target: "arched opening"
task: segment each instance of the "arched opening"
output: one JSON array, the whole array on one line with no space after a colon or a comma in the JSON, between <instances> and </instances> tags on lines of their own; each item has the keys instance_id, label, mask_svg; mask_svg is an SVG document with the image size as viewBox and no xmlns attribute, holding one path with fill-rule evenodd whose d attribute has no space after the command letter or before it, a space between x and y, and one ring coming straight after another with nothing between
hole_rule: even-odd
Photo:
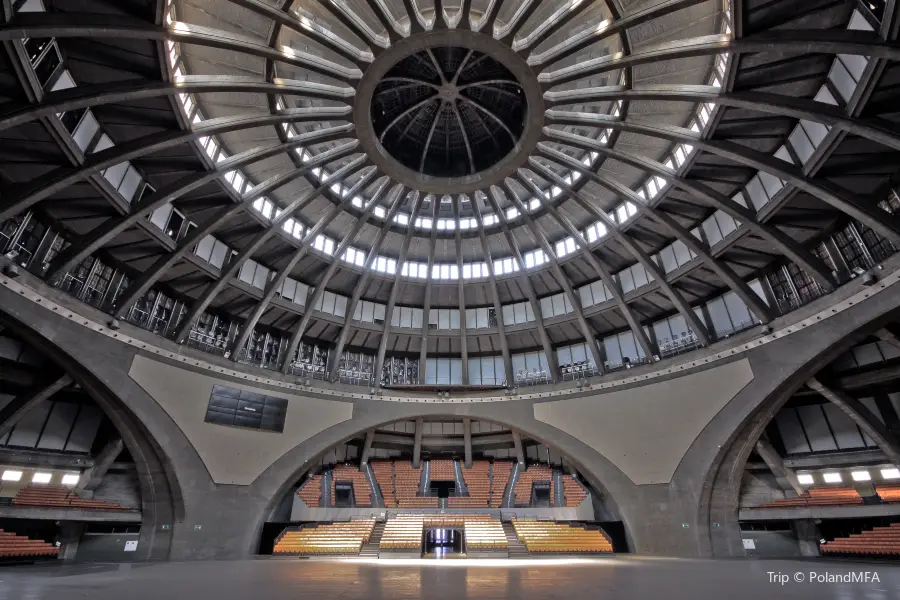
<instances>
[{"instance_id":1,"label":"arched opening","mask_svg":"<svg viewBox=\"0 0 900 600\"><path fill-rule=\"evenodd\" d=\"M343 554L369 556L441 556L446 555L506 557L536 553L595 553L627 550L624 526L605 492L589 482L596 479L583 472L569 457L530 434L485 419L429 416L385 423L359 433L325 450L301 469L301 475L274 501L271 515L262 529L260 553L286 555Z\"/></svg>"},{"instance_id":2,"label":"arched opening","mask_svg":"<svg viewBox=\"0 0 900 600\"><path fill-rule=\"evenodd\" d=\"M6 314L0 316L0 515L0 530L20 536L20 550L7 555L10 560L56 559L105 562L168 559L171 527L183 512L177 483L167 464L162 450L139 420L73 357L69 356L44 337Z\"/></svg>"}]
</instances>

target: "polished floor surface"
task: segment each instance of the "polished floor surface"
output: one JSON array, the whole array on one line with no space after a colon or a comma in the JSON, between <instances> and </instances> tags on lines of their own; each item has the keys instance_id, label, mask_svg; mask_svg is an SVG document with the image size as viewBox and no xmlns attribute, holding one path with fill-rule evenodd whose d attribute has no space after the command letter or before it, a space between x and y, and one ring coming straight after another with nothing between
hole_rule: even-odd
<instances>
[{"instance_id":1,"label":"polished floor surface","mask_svg":"<svg viewBox=\"0 0 900 600\"><path fill-rule=\"evenodd\" d=\"M684 599L771 600L779 598L828 600L835 599L890 600L900 598L900 567L882 563L815 561L733 560L710 561L624 557L611 559L581 560L568 564L564 561L382 561L376 564L362 562L274 559L225 562L206 562L121 565L41 566L0 568L0 600L62 600L88 598L92 600L197 600L201 599L232 600L262 599L365 600L420 598L431 600L494 600L504 598L520 600L565 599L679 600ZM866 571L874 581L846 582L816 581L826 574L864 578Z\"/></svg>"}]
</instances>

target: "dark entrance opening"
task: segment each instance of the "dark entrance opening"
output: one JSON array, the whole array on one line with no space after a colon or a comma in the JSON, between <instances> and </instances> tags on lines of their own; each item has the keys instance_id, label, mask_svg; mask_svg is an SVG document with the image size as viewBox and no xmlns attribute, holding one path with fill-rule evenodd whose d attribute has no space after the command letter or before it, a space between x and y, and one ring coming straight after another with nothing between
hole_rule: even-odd
<instances>
[{"instance_id":1,"label":"dark entrance opening","mask_svg":"<svg viewBox=\"0 0 900 600\"><path fill-rule=\"evenodd\" d=\"M533 489L533 507L548 507L551 505L550 488L549 483L535 483Z\"/></svg>"},{"instance_id":2,"label":"dark entrance opening","mask_svg":"<svg viewBox=\"0 0 900 600\"><path fill-rule=\"evenodd\" d=\"M425 556L440 559L462 554L463 550L463 532L459 529L428 529L425 533Z\"/></svg>"},{"instance_id":3,"label":"dark entrance opening","mask_svg":"<svg viewBox=\"0 0 900 600\"><path fill-rule=\"evenodd\" d=\"M353 490L352 483L347 483L335 482L335 488L334 507L353 507Z\"/></svg>"},{"instance_id":4,"label":"dark entrance opening","mask_svg":"<svg viewBox=\"0 0 900 600\"><path fill-rule=\"evenodd\" d=\"M440 498L447 498L455 494L456 486L454 481L431 481L430 484L431 495L435 495Z\"/></svg>"}]
</instances>

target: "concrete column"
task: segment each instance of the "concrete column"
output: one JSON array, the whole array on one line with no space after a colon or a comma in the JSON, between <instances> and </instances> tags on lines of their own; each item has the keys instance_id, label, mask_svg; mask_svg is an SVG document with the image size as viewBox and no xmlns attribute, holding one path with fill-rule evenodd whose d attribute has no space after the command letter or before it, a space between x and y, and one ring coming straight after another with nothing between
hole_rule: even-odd
<instances>
[{"instance_id":1,"label":"concrete column","mask_svg":"<svg viewBox=\"0 0 900 600\"><path fill-rule=\"evenodd\" d=\"M512 434L515 452L517 460L519 464L524 466L525 462L525 458L522 444L521 435L517 430L512 430Z\"/></svg>"},{"instance_id":2,"label":"concrete column","mask_svg":"<svg viewBox=\"0 0 900 600\"><path fill-rule=\"evenodd\" d=\"M878 445L893 464L900 465L900 446L895 438L881 421L864 405L857 399L850 396L841 390L829 388L813 377L806 382L809 387L836 405L846 414Z\"/></svg>"},{"instance_id":3,"label":"concrete column","mask_svg":"<svg viewBox=\"0 0 900 600\"><path fill-rule=\"evenodd\" d=\"M364 471L370 456L375 433L374 429L370 429L366 434L363 450L361 455L360 464L360 471Z\"/></svg>"},{"instance_id":4,"label":"concrete column","mask_svg":"<svg viewBox=\"0 0 900 600\"><path fill-rule=\"evenodd\" d=\"M792 521L792 529L797 538L800 551L802 556L807 557L815 557L820 556L818 542L820 538L818 529L814 519L801 519Z\"/></svg>"},{"instance_id":5,"label":"concrete column","mask_svg":"<svg viewBox=\"0 0 900 600\"><path fill-rule=\"evenodd\" d=\"M766 438L760 437L756 444L756 450L778 481L781 486L784 481L795 491L798 496L802 495L805 491L800 484L793 470L786 466L782 458Z\"/></svg>"},{"instance_id":6,"label":"concrete column","mask_svg":"<svg viewBox=\"0 0 900 600\"><path fill-rule=\"evenodd\" d=\"M413 455L412 464L413 468L420 468L420 460L422 440L423 430L424 426L423 419L417 419L416 422Z\"/></svg>"},{"instance_id":7,"label":"concrete column","mask_svg":"<svg viewBox=\"0 0 900 600\"><path fill-rule=\"evenodd\" d=\"M466 468L472 468L472 450L471 431L472 427L470 418L463 418L464 438L464 464Z\"/></svg>"},{"instance_id":8,"label":"concrete column","mask_svg":"<svg viewBox=\"0 0 900 600\"><path fill-rule=\"evenodd\" d=\"M72 383L72 379L67 375L50 378L50 383L38 383L26 392L17 396L0 410L0 439L5 435L28 414L39 405L46 401L57 392Z\"/></svg>"},{"instance_id":9,"label":"concrete column","mask_svg":"<svg viewBox=\"0 0 900 600\"><path fill-rule=\"evenodd\" d=\"M75 559L82 535L83 535L86 525L85 523L68 521L61 521L59 524L59 531L58 540L61 544L58 556L60 560L71 561Z\"/></svg>"},{"instance_id":10,"label":"concrete column","mask_svg":"<svg viewBox=\"0 0 900 600\"><path fill-rule=\"evenodd\" d=\"M889 398L886 394L878 394L873 397L877 408L881 416L889 431L896 437L900 436L900 417Z\"/></svg>"},{"instance_id":11,"label":"concrete column","mask_svg":"<svg viewBox=\"0 0 900 600\"><path fill-rule=\"evenodd\" d=\"M92 494L94 490L98 487L109 468L124 448L124 442L121 437L116 437L107 444L94 460L94 465L82 474L78 484L75 488L75 493L85 492Z\"/></svg>"}]
</instances>

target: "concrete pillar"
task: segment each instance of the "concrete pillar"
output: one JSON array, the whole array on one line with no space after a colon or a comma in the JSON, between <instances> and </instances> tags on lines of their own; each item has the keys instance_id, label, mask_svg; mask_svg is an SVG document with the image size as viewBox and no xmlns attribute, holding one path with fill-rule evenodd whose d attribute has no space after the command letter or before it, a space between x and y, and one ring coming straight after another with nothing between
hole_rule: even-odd
<instances>
[{"instance_id":1,"label":"concrete pillar","mask_svg":"<svg viewBox=\"0 0 900 600\"><path fill-rule=\"evenodd\" d=\"M806 382L809 387L836 405L856 423L879 447L893 464L900 465L900 446L895 438L881 421L863 404L857 399L850 396L841 390L829 388L813 377Z\"/></svg>"},{"instance_id":2,"label":"concrete pillar","mask_svg":"<svg viewBox=\"0 0 900 600\"><path fill-rule=\"evenodd\" d=\"M472 468L472 446L471 435L472 429L471 420L467 418L463 418L464 440L464 464L466 468Z\"/></svg>"},{"instance_id":3,"label":"concrete pillar","mask_svg":"<svg viewBox=\"0 0 900 600\"><path fill-rule=\"evenodd\" d=\"M420 460L422 441L423 430L424 426L423 419L416 419L415 432L413 455L412 464L413 468L420 468Z\"/></svg>"},{"instance_id":4,"label":"concrete pillar","mask_svg":"<svg viewBox=\"0 0 900 600\"><path fill-rule=\"evenodd\" d=\"M800 519L792 521L792 528L797 539L801 555L805 557L816 557L820 555L818 543L820 536L815 520L811 519Z\"/></svg>"},{"instance_id":5,"label":"concrete pillar","mask_svg":"<svg viewBox=\"0 0 900 600\"><path fill-rule=\"evenodd\" d=\"M60 560L71 561L75 559L80 541L86 527L86 523L67 521L61 521L59 524L59 531L58 540L60 543L60 548L58 556Z\"/></svg>"},{"instance_id":6,"label":"concrete pillar","mask_svg":"<svg viewBox=\"0 0 900 600\"><path fill-rule=\"evenodd\" d=\"M109 468L124 448L124 442L121 437L116 437L109 442L97 456L94 460L94 465L82 474L78 484L75 488L76 493L84 492L91 494L98 487Z\"/></svg>"},{"instance_id":7,"label":"concrete pillar","mask_svg":"<svg viewBox=\"0 0 900 600\"><path fill-rule=\"evenodd\" d=\"M520 465L525 465L525 458L522 444L521 435L517 430L512 430L512 434L514 446L515 453L517 460Z\"/></svg>"},{"instance_id":8,"label":"concrete pillar","mask_svg":"<svg viewBox=\"0 0 900 600\"><path fill-rule=\"evenodd\" d=\"M805 490L800 484L793 470L786 466L782 458L772 446L766 438L762 437L757 441L756 448L757 452L782 486L784 482L795 491L798 496L802 495Z\"/></svg>"},{"instance_id":9,"label":"concrete pillar","mask_svg":"<svg viewBox=\"0 0 900 600\"><path fill-rule=\"evenodd\" d=\"M17 396L0 410L0 439L5 435L28 414L35 408L46 401L56 393L70 384L73 380L67 375L51 378L50 383L38 383L27 391Z\"/></svg>"},{"instance_id":10,"label":"concrete pillar","mask_svg":"<svg viewBox=\"0 0 900 600\"><path fill-rule=\"evenodd\" d=\"M363 450L361 455L360 464L360 471L364 471L370 456L375 433L374 429L370 429L366 434Z\"/></svg>"}]
</instances>

